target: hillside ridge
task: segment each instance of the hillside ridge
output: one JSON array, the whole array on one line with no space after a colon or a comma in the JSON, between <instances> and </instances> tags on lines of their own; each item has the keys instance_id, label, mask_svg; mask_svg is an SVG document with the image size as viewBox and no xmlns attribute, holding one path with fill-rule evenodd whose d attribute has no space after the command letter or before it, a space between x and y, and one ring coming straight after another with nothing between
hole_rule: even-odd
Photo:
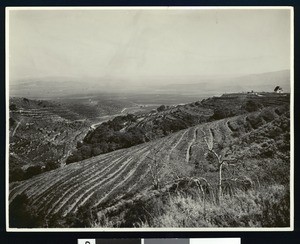
<instances>
[{"instance_id":1,"label":"hillside ridge","mask_svg":"<svg viewBox=\"0 0 300 244\"><path fill-rule=\"evenodd\" d=\"M71 163L102 154L123 148L126 148L159 138L161 138L172 133L198 124L221 119L260 110L264 107L275 106L279 103L285 104L289 103L289 94L261 93L232 93L230 94L224 94L218 97L212 97L195 102L182 105L170 106L161 105L157 110L146 114L128 114L124 116L118 116L111 120L101 124L93 130L89 131L82 141L78 142L76 148L68 158L66 162Z\"/></svg>"}]
</instances>

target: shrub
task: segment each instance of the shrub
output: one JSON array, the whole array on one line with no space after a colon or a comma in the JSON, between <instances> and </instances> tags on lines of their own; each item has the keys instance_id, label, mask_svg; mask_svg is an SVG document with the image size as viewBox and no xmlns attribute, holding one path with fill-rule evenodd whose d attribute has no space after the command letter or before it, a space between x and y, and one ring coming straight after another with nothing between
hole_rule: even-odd
<instances>
[{"instance_id":1,"label":"shrub","mask_svg":"<svg viewBox=\"0 0 300 244\"><path fill-rule=\"evenodd\" d=\"M11 182L24 180L25 178L25 171L20 168L16 168L11 170L10 169L9 176L9 181Z\"/></svg>"},{"instance_id":2,"label":"shrub","mask_svg":"<svg viewBox=\"0 0 300 244\"><path fill-rule=\"evenodd\" d=\"M159 112L161 112L165 110L166 109L165 105L162 105L158 107L157 110Z\"/></svg>"},{"instance_id":3,"label":"shrub","mask_svg":"<svg viewBox=\"0 0 300 244\"><path fill-rule=\"evenodd\" d=\"M251 100L247 100L245 104L242 105L242 109L246 110L248 112L253 112L258 110L264 107L263 106L263 105L255 101Z\"/></svg>"},{"instance_id":4,"label":"shrub","mask_svg":"<svg viewBox=\"0 0 300 244\"><path fill-rule=\"evenodd\" d=\"M281 185L275 185L268 187L266 191L262 192L259 196L259 203L261 207L262 215L262 225L268 227L285 227L289 226L290 218L290 197L289 190Z\"/></svg>"},{"instance_id":5,"label":"shrub","mask_svg":"<svg viewBox=\"0 0 300 244\"><path fill-rule=\"evenodd\" d=\"M59 163L56 161L50 161L46 163L44 171L48 171L53 170L59 167Z\"/></svg>"},{"instance_id":6,"label":"shrub","mask_svg":"<svg viewBox=\"0 0 300 244\"><path fill-rule=\"evenodd\" d=\"M213 116L212 115L211 120L218 120L229 117L234 116L234 114L232 110L225 107L221 107L223 108L215 108Z\"/></svg>"},{"instance_id":7,"label":"shrub","mask_svg":"<svg viewBox=\"0 0 300 244\"><path fill-rule=\"evenodd\" d=\"M15 125L16 124L16 120L12 118L9 118L9 126L11 127Z\"/></svg>"},{"instance_id":8,"label":"shrub","mask_svg":"<svg viewBox=\"0 0 300 244\"><path fill-rule=\"evenodd\" d=\"M91 227L93 224L95 216L97 215L95 211L91 210L89 206L82 206L78 208L77 212L72 214L68 214L65 219L65 225L69 227L73 227L77 228L82 227Z\"/></svg>"},{"instance_id":9,"label":"shrub","mask_svg":"<svg viewBox=\"0 0 300 244\"><path fill-rule=\"evenodd\" d=\"M16 104L11 104L9 107L9 109L13 111L17 110L17 108Z\"/></svg>"},{"instance_id":10,"label":"shrub","mask_svg":"<svg viewBox=\"0 0 300 244\"><path fill-rule=\"evenodd\" d=\"M95 156L99 155L103 152L101 148L99 147L93 147L92 151L92 155Z\"/></svg>"},{"instance_id":11,"label":"shrub","mask_svg":"<svg viewBox=\"0 0 300 244\"><path fill-rule=\"evenodd\" d=\"M41 166L37 165L36 166L32 166L28 167L25 173L25 178L27 179L39 174L42 173L42 169Z\"/></svg>"}]
</instances>

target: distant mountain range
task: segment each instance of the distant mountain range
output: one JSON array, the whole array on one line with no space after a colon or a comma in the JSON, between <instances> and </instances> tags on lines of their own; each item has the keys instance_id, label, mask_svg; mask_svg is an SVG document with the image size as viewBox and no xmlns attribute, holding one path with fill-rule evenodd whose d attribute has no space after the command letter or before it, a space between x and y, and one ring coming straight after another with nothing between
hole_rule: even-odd
<instances>
[{"instance_id":1,"label":"distant mountain range","mask_svg":"<svg viewBox=\"0 0 300 244\"><path fill-rule=\"evenodd\" d=\"M104 92L148 93L153 94L170 94L199 95L207 94L212 95L234 92L261 91L272 92L276 86L281 86L285 92L290 92L290 71L288 70L279 71L241 76L229 77L193 78L193 82L186 81L181 77L177 79L177 83L170 84L170 78L165 78L169 84L164 85L164 79L160 80L162 85L151 85L151 83L155 84L155 82L151 82L151 80L147 80L147 85L129 85L132 83L126 81L104 80L92 78L87 78L51 77L40 79L28 79L15 82L11 82L9 89L10 91L10 96L15 96L33 98L51 98L77 94L92 94ZM145 84L144 80L141 84Z\"/></svg>"},{"instance_id":2,"label":"distant mountain range","mask_svg":"<svg viewBox=\"0 0 300 244\"><path fill-rule=\"evenodd\" d=\"M205 94L220 94L234 92L262 91L268 92L272 92L277 85L282 87L284 92L290 92L290 70L283 70L281 71L272 72L257 74L227 78L208 78L199 82L195 83L185 84L175 84L167 85L159 89L163 92L171 93L178 92L188 94L202 93Z\"/></svg>"}]
</instances>

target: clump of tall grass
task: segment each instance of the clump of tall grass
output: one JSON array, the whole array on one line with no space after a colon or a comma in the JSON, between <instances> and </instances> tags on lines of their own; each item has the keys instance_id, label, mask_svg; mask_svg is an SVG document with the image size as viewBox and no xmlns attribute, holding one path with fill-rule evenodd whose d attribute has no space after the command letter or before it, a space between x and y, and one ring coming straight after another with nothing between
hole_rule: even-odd
<instances>
[{"instance_id":1,"label":"clump of tall grass","mask_svg":"<svg viewBox=\"0 0 300 244\"><path fill-rule=\"evenodd\" d=\"M145 222L140 223L139 227L288 227L290 220L289 191L284 185L274 185L259 190L261 191L253 190L243 191L238 189L233 196L225 195L219 205L201 198L197 198L183 194L178 194L170 197L169 199L157 213L159 214L152 213L152 218L148 218Z\"/></svg>"}]
</instances>

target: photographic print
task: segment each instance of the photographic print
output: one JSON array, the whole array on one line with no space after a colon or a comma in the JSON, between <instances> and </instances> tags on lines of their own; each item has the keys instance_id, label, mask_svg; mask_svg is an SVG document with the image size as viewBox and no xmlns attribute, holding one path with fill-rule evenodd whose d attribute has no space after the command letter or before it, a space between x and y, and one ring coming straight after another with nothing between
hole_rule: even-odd
<instances>
[{"instance_id":1,"label":"photographic print","mask_svg":"<svg viewBox=\"0 0 300 244\"><path fill-rule=\"evenodd\" d=\"M9 231L66 231L70 230L109 231L218 231L237 230L256 231L293 230L293 112L293 9L288 7L111 7L8 7L6 11L6 57L7 141L6 170L7 190L7 222Z\"/></svg>"}]
</instances>

